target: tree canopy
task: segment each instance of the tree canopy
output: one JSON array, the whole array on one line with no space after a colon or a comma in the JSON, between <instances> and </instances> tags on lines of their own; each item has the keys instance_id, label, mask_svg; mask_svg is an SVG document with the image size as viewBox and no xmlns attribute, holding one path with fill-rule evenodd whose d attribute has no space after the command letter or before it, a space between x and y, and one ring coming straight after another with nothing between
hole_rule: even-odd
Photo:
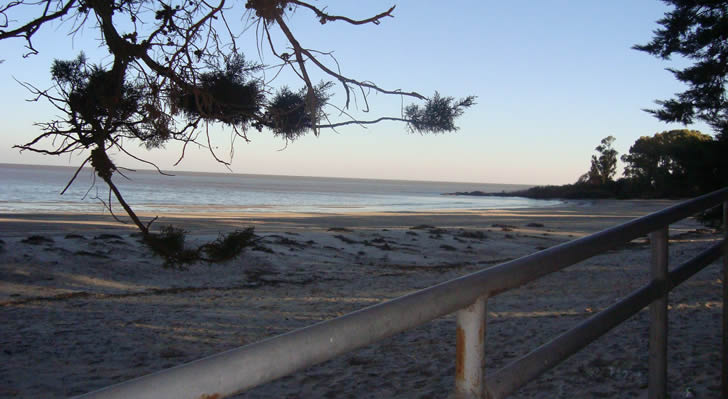
<instances>
[{"instance_id":1,"label":"tree canopy","mask_svg":"<svg viewBox=\"0 0 728 399\"><path fill-rule=\"evenodd\" d=\"M615 140L613 136L605 137L595 149L598 154L592 156L590 169L573 184L557 186L539 186L516 192L497 194L508 196L514 195L532 198L568 198L572 199L599 198L678 198L697 196L725 187L728 174L728 159L725 155L725 143L696 130L681 129L661 132L653 135L640 137L620 159L625 163L624 176L615 181L617 152L612 146Z\"/></svg>"},{"instance_id":2,"label":"tree canopy","mask_svg":"<svg viewBox=\"0 0 728 399\"><path fill-rule=\"evenodd\" d=\"M694 64L682 69L669 69L679 81L685 83L688 88L673 99L656 101L660 108L648 111L662 121L689 124L696 120L701 120L709 124L715 131L719 140L728 140L728 98L726 94L728 70L728 0L662 0L674 8L658 21L662 28L655 30L653 40L646 44L633 47L666 60L675 55L691 60Z\"/></svg>"},{"instance_id":3,"label":"tree canopy","mask_svg":"<svg viewBox=\"0 0 728 399\"><path fill-rule=\"evenodd\" d=\"M592 154L590 170L580 178L580 182L587 182L591 184L604 185L612 181L616 173L617 156L617 152L612 146L612 145L616 139L611 135L601 140L600 144L595 149L599 154L599 156Z\"/></svg>"},{"instance_id":4,"label":"tree canopy","mask_svg":"<svg viewBox=\"0 0 728 399\"><path fill-rule=\"evenodd\" d=\"M110 150L144 162L143 158L129 151L129 144L136 142L149 148L160 147L170 141L183 142L182 158L187 145L195 144L208 148L212 157L222 163L229 162L218 155L211 144L209 125L218 124L231 129L235 138L247 141L250 129L269 132L288 141L313 133L346 125L367 125L387 120L403 122L410 131L420 133L443 133L457 130L455 120L474 104L474 95L458 99L434 93L430 98L417 92L381 87L369 80L353 78L342 74L338 61L329 53L315 50L300 42L289 25L292 18L311 17L323 24L377 25L392 17L395 7L361 19L329 13L326 8L301 0L248 0L244 2L169 0L17 0L0 5L0 40L23 39L29 55L37 53L33 40L37 32L53 23L68 26L72 35L84 31L98 33L109 56L92 62L82 53L72 60L55 60L51 69L54 87L44 89L25 83L37 100L47 99L61 114L56 119L38 123L43 132L30 142L18 145L20 149L52 155L83 152L87 156L80 167L90 164L110 189L107 207L111 210L112 194L143 233L148 233L149 226L138 218L115 185L112 178L123 169L109 156ZM402 107L398 115L380 114L369 120L355 119L348 110L356 103L370 113L368 96L373 93L399 97L415 102ZM241 51L243 41L266 47L274 56L275 64L263 66ZM276 77L284 70L292 71L300 80L301 87L291 88L277 82ZM335 85L345 93L341 104L332 103L330 96ZM327 78L317 83L312 78L314 70Z\"/></svg>"},{"instance_id":5,"label":"tree canopy","mask_svg":"<svg viewBox=\"0 0 728 399\"><path fill-rule=\"evenodd\" d=\"M720 188L722 178L718 167L720 163L717 158L720 154L713 138L698 131L684 129L661 132L651 136L640 137L629 149L629 153L622 156L622 161L626 163L624 176L644 192L650 192L660 196L694 196Z\"/></svg>"}]
</instances>

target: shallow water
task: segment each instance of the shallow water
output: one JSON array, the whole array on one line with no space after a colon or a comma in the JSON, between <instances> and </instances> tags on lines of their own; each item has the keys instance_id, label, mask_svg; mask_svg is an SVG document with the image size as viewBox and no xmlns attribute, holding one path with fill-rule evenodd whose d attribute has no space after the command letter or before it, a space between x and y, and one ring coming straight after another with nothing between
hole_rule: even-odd
<instances>
[{"instance_id":1,"label":"shallow water","mask_svg":"<svg viewBox=\"0 0 728 399\"><path fill-rule=\"evenodd\" d=\"M468 209L523 208L554 205L560 202L511 197L487 197L447 196L441 194L459 191L471 191L498 192L522 189L528 187L523 185L410 181L236 174L177 172L172 176L166 176L153 171L124 172L128 180L117 174L115 180L126 199L137 211L166 212L290 212L422 211ZM100 199L109 202L109 190L100 179L95 179L90 169L83 170L65 194L59 195L75 172L74 168L67 167L0 164L0 213L36 212L104 212ZM120 209L117 203L112 198L112 205Z\"/></svg>"}]
</instances>

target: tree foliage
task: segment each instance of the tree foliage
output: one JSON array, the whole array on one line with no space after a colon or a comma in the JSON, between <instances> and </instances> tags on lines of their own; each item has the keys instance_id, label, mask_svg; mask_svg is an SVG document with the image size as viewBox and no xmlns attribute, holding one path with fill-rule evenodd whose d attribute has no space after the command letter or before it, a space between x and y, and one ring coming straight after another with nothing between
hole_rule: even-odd
<instances>
[{"instance_id":1,"label":"tree foliage","mask_svg":"<svg viewBox=\"0 0 728 399\"><path fill-rule=\"evenodd\" d=\"M555 186L539 186L516 192L497 194L506 196L513 195L542 199L549 198L680 198L697 196L728 186L728 144L695 130L682 129L662 132L651 136L640 137L620 159L625 163L624 176L615 181L614 176L616 171L617 151L612 148L615 139L611 136L604 138L596 149L598 156L593 154L590 170L579 178L574 184Z\"/></svg>"},{"instance_id":2,"label":"tree foliage","mask_svg":"<svg viewBox=\"0 0 728 399\"><path fill-rule=\"evenodd\" d=\"M248 141L249 130L267 131L288 141L325 129L348 125L366 125L388 120L404 122L409 130L420 133L435 133L456 131L455 119L475 103L473 95L457 100L435 94L430 98L416 92L383 88L370 81L355 79L341 73L339 63L329 53L316 51L300 43L288 23L301 14L309 14L322 24L337 22L353 25L378 24L393 16L394 7L364 19L332 14L308 2L297 0L251 0L233 3L223 0L204 2L181 0L16 0L0 6L0 40L24 39L29 55L37 53L33 40L36 33L52 24L68 25L72 34L87 31L98 33L109 55L103 64L90 63L83 54L72 60L56 60L52 67L53 88L41 90L29 83L24 84L39 100L46 99L61 112L57 119L39 123L42 133L30 142L18 145L19 149L54 155L82 152L87 156L80 167L90 163L110 190L107 206L110 211L112 195L144 234L149 234L149 225L141 222L114 183L114 175L122 169L109 155L110 151L146 162L130 150L130 143L140 143L148 148L161 147L171 140L183 142L181 160L189 143L206 147L217 161L227 164L215 151L211 141L209 125L216 124L231 129L233 141L237 138ZM347 111L354 100L370 112L367 98L372 93L396 96L425 103L405 106L399 116L382 116L369 120L357 120ZM267 47L276 61L271 66L252 62L240 50L244 41ZM302 81L300 90L277 84L276 78L284 70L292 71ZM343 104L333 104L330 100L336 82L345 94ZM315 85L311 77L314 70L327 79ZM275 71L274 78L266 78L265 71ZM285 41L284 48L274 45ZM228 21L243 21L239 25Z\"/></svg>"},{"instance_id":3,"label":"tree foliage","mask_svg":"<svg viewBox=\"0 0 728 399\"><path fill-rule=\"evenodd\" d=\"M662 28L655 31L653 40L647 44L634 46L635 49L666 59L676 55L692 60L693 64L683 69L669 69L678 80L686 84L689 88L672 99L656 102L662 107L648 111L662 121L689 124L697 119L708 123L715 131L719 140L728 140L728 98L725 93L728 74L728 0L662 0L674 8L658 21Z\"/></svg>"},{"instance_id":4,"label":"tree foliage","mask_svg":"<svg viewBox=\"0 0 728 399\"><path fill-rule=\"evenodd\" d=\"M408 127L412 132L427 133L433 133L448 132L457 130L455 123L455 119L463 114L465 109L474 104L474 98L472 97L456 100L452 97L441 97L437 91L432 98L427 100L423 106L412 104L406 107L404 112Z\"/></svg>"},{"instance_id":5,"label":"tree foliage","mask_svg":"<svg viewBox=\"0 0 728 399\"><path fill-rule=\"evenodd\" d=\"M612 182L616 172L617 156L618 152L611 146L616 139L611 135L601 140L600 144L595 149L599 155L592 155L590 170L578 180L581 182L587 182L596 185L605 185L610 182Z\"/></svg>"},{"instance_id":6,"label":"tree foliage","mask_svg":"<svg viewBox=\"0 0 728 399\"><path fill-rule=\"evenodd\" d=\"M266 125L270 128L274 135L282 137L288 140L294 140L303 135L308 131L315 128L317 122L326 116L323 110L323 106L329 99L328 89L334 84L330 82L323 82L314 87L314 101L311 106L307 104L304 89L295 92L284 86L280 88L269 104L265 116Z\"/></svg>"},{"instance_id":7,"label":"tree foliage","mask_svg":"<svg viewBox=\"0 0 728 399\"><path fill-rule=\"evenodd\" d=\"M258 118L265 103L264 82L254 75L264 68L260 65L248 62L242 54L235 53L228 57L224 56L224 65L216 65L208 71L199 74L192 90L177 86L173 86L170 96L173 105L180 111L189 119L193 120L197 118L210 122L219 122L234 126L244 132L252 122L258 129L262 127Z\"/></svg>"},{"instance_id":8,"label":"tree foliage","mask_svg":"<svg viewBox=\"0 0 728 399\"><path fill-rule=\"evenodd\" d=\"M659 196L690 196L697 195L720 188L722 181L726 180L721 175L720 160L720 146L713 138L698 131L682 129L662 132L651 137L647 136L640 137L631 147L628 154L623 155L622 159L627 165L624 173L626 178L630 179L641 191L654 193Z\"/></svg>"}]
</instances>

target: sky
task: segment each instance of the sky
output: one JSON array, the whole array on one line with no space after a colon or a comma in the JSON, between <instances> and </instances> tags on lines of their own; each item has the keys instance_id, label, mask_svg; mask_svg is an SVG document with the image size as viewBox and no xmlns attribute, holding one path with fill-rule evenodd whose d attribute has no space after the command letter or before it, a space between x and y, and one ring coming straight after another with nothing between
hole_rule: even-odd
<instances>
[{"instance_id":1,"label":"sky","mask_svg":"<svg viewBox=\"0 0 728 399\"><path fill-rule=\"evenodd\" d=\"M615 147L621 156L638 137L685 126L660 122L642 110L685 89L665 68L686 65L682 60L664 61L630 47L648 42L668 6L657 0L566 1L516 1L464 0L453 2L427 0L381 1L342 0L329 2L315 1L311 3L332 13L363 19L396 5L393 18L386 18L378 25L353 26L339 21L320 25L310 11L298 8L288 19L290 27L304 47L333 52L344 75L360 80L372 81L384 88L416 91L430 97L435 91L458 98L475 94L477 101L457 122L458 132L436 135L410 134L403 123L387 122L363 128L355 125L286 143L266 131L249 133L250 143L236 142L230 170L215 161L206 149L188 149L180 165L173 166L180 154L180 146L172 145L151 152L134 144L129 147L136 155L155 162L161 169L212 172L495 183L534 184L570 184L589 169L590 159L601 139L612 134L616 139ZM57 114L47 103L27 101L32 95L17 82L30 82L40 88L51 88L49 69L53 59L72 59L82 50L94 61L109 62L105 51L91 25L70 37L70 23L44 27L33 42L41 54L23 58L25 43L17 39L0 41L0 76L2 131L0 162L78 166L86 156L82 154L58 157L21 152L11 146L28 142L41 131L32 123L47 121ZM370 114L350 110L363 118L400 115L401 98L374 94L369 97ZM274 62L271 56L257 51L255 29L247 29L241 38L247 58L266 64ZM230 155L228 130L213 126L214 146L221 155ZM113 158L118 166L137 168L145 166L120 156ZM301 87L301 83L284 74L273 83ZM332 102L343 107L344 92L337 86ZM688 127L710 133L708 126L697 124ZM243 32L246 21L232 21Z\"/></svg>"}]
</instances>

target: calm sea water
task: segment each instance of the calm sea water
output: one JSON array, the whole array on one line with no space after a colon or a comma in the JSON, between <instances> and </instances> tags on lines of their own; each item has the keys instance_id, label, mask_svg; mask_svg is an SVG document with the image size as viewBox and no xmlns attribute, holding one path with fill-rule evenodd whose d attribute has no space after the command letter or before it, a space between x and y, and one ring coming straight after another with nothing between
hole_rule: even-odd
<instances>
[{"instance_id":1,"label":"calm sea water","mask_svg":"<svg viewBox=\"0 0 728 399\"><path fill-rule=\"evenodd\" d=\"M531 200L522 198L447 196L441 194L459 191L499 192L526 188L520 185L382 180L208 173L174 172L174 176L165 176L152 171L126 172L128 180L116 175L116 182L126 199L136 211L179 212L325 212L380 211L417 211L467 209L519 208L556 204L556 201ZM110 191L100 179L95 179L90 169L83 170L69 190L63 195L59 195L74 173L75 168L65 167L0 164L0 213L38 212L100 212L104 210L98 198L108 201ZM112 200L118 211L122 209Z\"/></svg>"}]
</instances>

